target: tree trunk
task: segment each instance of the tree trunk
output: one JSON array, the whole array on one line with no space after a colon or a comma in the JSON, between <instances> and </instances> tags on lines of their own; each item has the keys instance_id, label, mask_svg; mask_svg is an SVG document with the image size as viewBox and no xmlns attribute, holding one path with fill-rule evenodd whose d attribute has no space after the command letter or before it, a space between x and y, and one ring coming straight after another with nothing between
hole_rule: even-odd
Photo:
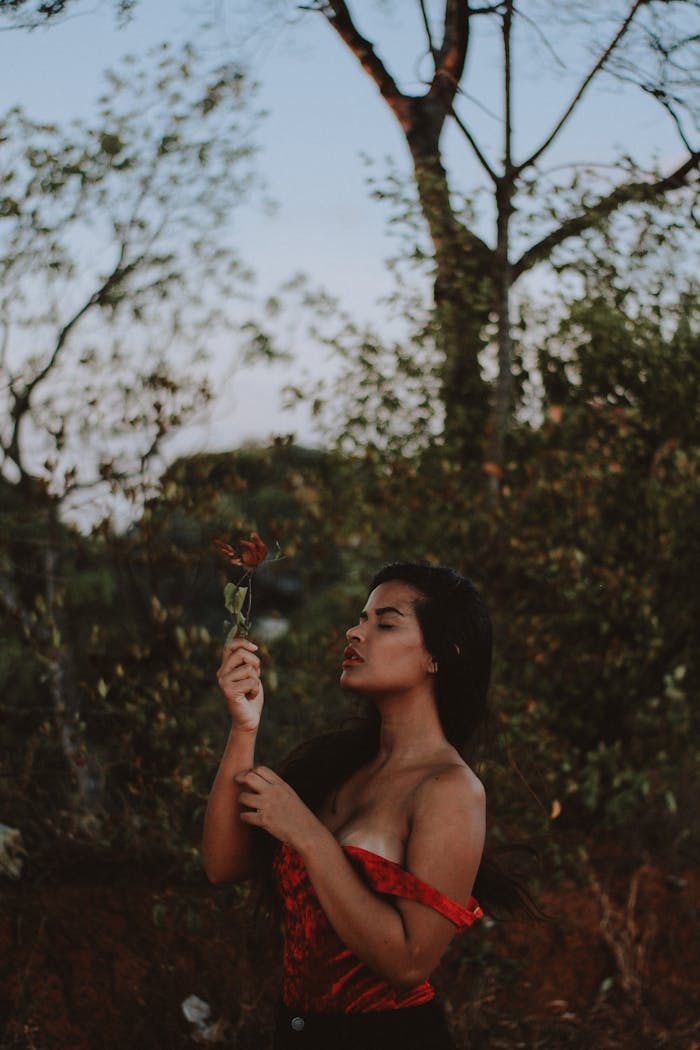
<instances>
[{"instance_id":1,"label":"tree trunk","mask_svg":"<svg viewBox=\"0 0 700 1050\"><path fill-rule=\"evenodd\" d=\"M57 572L60 556L60 524L57 507L52 500L47 507L46 545L44 555L44 573L46 616L43 660L47 669L47 675L55 722L64 755L77 788L80 820L84 830L93 831L102 808L102 794L99 774L91 761L81 720L80 703L73 668L73 662L66 631L63 597L57 585Z\"/></svg>"},{"instance_id":2,"label":"tree trunk","mask_svg":"<svg viewBox=\"0 0 700 1050\"><path fill-rule=\"evenodd\" d=\"M454 215L446 173L441 163L438 142L441 121L431 121L429 113L424 112L407 135L413 161L421 208L428 227L435 254L434 298L438 331L437 342L444 359L441 388L445 416L444 435L446 443L463 462L480 461L483 456L485 431L488 414L488 388L482 377L479 356L485 344L484 329L495 304L491 254L479 239L473 236ZM422 109L428 108L424 101Z\"/></svg>"}]
</instances>

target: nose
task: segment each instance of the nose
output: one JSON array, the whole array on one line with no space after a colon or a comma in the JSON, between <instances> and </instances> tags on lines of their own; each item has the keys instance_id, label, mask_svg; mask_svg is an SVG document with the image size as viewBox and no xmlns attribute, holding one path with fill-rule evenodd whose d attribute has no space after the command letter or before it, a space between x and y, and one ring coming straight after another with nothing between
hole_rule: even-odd
<instances>
[{"instance_id":1,"label":"nose","mask_svg":"<svg viewBox=\"0 0 700 1050\"><path fill-rule=\"evenodd\" d=\"M345 633L346 638L348 642L352 642L354 640L359 640L361 628L359 623L358 623L348 629Z\"/></svg>"}]
</instances>

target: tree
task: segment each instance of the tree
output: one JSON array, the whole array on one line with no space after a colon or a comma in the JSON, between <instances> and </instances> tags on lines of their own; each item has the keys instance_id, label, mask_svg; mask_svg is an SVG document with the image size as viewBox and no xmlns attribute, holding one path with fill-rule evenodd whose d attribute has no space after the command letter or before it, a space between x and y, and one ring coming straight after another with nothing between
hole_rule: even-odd
<instances>
[{"instance_id":1,"label":"tree","mask_svg":"<svg viewBox=\"0 0 700 1050\"><path fill-rule=\"evenodd\" d=\"M361 32L361 4L335 0L314 0L307 8L320 14L354 55L397 120L408 146L419 203L433 245L434 293L442 358L442 396L446 413L445 435L467 460L483 454L499 470L503 460L503 442L513 405L513 290L519 280L536 266L556 259L556 252L628 205L660 201L685 188L697 193L699 159L697 58L700 6L696 0L627 0L575 10L559 5L517 6L510 0L479 4L450 0L440 5L419 0L412 10L423 30L422 52L411 68L424 70L422 92L406 90L381 56L381 48ZM621 155L607 184L600 166L576 164L568 182L543 167L593 91L605 78L635 86L657 105L659 114L676 128L679 154L671 164L649 168ZM587 58L557 117L541 130L538 143L526 150L515 148L518 131L515 108L525 77L533 77L535 63L546 63L553 75L564 63L565 44L576 35L585 37ZM486 180L495 227L493 239L484 234L484 213L463 217L454 195L455 173L448 170L443 141L447 125L457 129ZM479 109L485 99L475 99L466 86L473 52L495 41L498 48L500 156L495 160L479 137ZM492 390L483 378L479 358L492 324L497 330L498 375ZM539 202L540 217L522 222L518 212L530 211L533 193ZM526 47L530 50L529 62L522 57Z\"/></svg>"},{"instance_id":2,"label":"tree","mask_svg":"<svg viewBox=\"0 0 700 1050\"><path fill-rule=\"evenodd\" d=\"M85 525L99 517L99 493L124 501L140 499L157 472L164 440L209 399L205 352L216 341L227 349L232 368L243 345L245 324L236 311L248 274L230 244L232 208L248 196L253 182L253 128L258 117L249 106L251 91L235 66L208 69L190 47L179 53L164 44L142 69L132 60L108 76L108 90L93 124L72 123L67 129L35 123L15 108L0 123L0 268L1 470L6 521L0 576L0 602L31 662L38 661L53 705L54 722L86 809L95 803L95 781L84 748L66 585L66 560L80 538L62 522L69 510Z\"/></svg>"},{"instance_id":3,"label":"tree","mask_svg":"<svg viewBox=\"0 0 700 1050\"><path fill-rule=\"evenodd\" d=\"M544 810L566 828L628 825L635 835L670 844L696 832L694 795L697 791L697 716L692 703L700 676L696 639L700 616L695 580L700 570L700 316L696 270L683 249L687 234L672 208L644 207L629 215L619 211L580 238L577 250L561 256L561 282L547 301L527 310L517 382L538 384L533 395L518 393L519 401L539 409L512 419L496 508L480 481L437 440L412 443L413 427L425 432L428 406L415 397L413 364L397 355L391 380L386 346L348 323L339 345L347 367L318 410L340 438L342 452L334 471L336 493L322 501L318 519L348 559L349 577L367 579L381 561L422 558L453 565L482 583L495 618L496 658L493 693L502 726L528 778L548 802ZM517 823L523 816L519 803L501 810ZM510 798L509 776L504 776L497 795Z\"/></svg>"},{"instance_id":4,"label":"tree","mask_svg":"<svg viewBox=\"0 0 700 1050\"><path fill-rule=\"evenodd\" d=\"M441 384L445 415L445 437L465 460L487 459L496 478L504 457L503 443L514 402L513 362L516 350L513 328L514 290L523 277L541 264L556 262L558 251L620 209L698 188L698 47L700 0L625 0L573 9L544 0L522 7L509 0L472 4L466 0L417 0L401 18L412 20L422 37L409 73L393 71L361 27L381 5L363 5L361 0L312 0L304 9L320 14L374 82L404 134L411 159L415 189L432 247L436 336L443 362ZM593 94L606 83L638 88L677 134L679 157L663 166L620 153L614 164L560 163L556 151ZM555 117L542 119L538 138L525 149L517 107L526 84L542 68L560 78L565 101ZM445 153L446 129L460 135L467 147L466 163L475 163L485 180L489 204L463 209L459 201L460 173ZM470 82L474 54L486 47L496 51L495 98L474 97ZM498 157L483 139L480 112L500 105ZM488 344L497 349L497 379L485 382L480 354ZM70 1L34 2L34 19L60 16ZM0 0L0 12L25 11L29 0ZM423 90L413 91L417 69Z\"/></svg>"}]
</instances>

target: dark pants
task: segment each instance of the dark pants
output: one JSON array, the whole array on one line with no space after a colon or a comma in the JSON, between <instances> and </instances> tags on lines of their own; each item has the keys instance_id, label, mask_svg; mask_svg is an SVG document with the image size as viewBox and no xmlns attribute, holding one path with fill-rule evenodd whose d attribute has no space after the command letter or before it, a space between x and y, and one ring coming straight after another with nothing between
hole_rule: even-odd
<instances>
[{"instance_id":1,"label":"dark pants","mask_svg":"<svg viewBox=\"0 0 700 1050\"><path fill-rule=\"evenodd\" d=\"M449 1033L441 1006L434 1000L421 1005L393 1010L343 1014L316 1014L289 1009L280 1003L277 1013L273 1050L395 1050L456 1050L456 1046Z\"/></svg>"}]
</instances>

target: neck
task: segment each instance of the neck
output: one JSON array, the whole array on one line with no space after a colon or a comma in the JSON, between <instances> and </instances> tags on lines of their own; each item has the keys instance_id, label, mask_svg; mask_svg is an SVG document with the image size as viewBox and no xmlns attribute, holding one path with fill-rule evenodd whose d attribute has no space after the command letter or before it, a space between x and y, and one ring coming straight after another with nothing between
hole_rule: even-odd
<instances>
[{"instance_id":1,"label":"neck","mask_svg":"<svg viewBox=\"0 0 700 1050\"><path fill-rule=\"evenodd\" d=\"M389 763L401 765L408 764L433 751L438 747L444 747L447 743L439 718L434 696L430 693L386 697L374 700L381 716L380 742L378 758L382 765Z\"/></svg>"}]
</instances>

